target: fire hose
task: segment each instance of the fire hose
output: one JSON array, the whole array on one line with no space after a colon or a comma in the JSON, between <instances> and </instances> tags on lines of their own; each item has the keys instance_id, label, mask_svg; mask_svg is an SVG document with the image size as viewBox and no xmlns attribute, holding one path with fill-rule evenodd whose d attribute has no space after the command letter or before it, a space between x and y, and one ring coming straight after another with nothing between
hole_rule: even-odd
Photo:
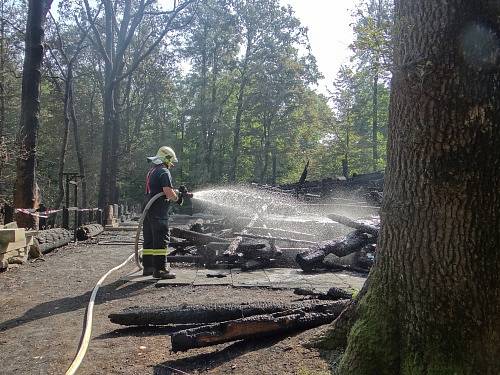
<instances>
[{"instance_id":1,"label":"fire hose","mask_svg":"<svg viewBox=\"0 0 500 375\"><path fill-rule=\"evenodd\" d=\"M93 314L93 310L98 290L106 278L114 272L122 268L134 257L136 264L141 271L143 268L140 257L140 251L138 243L144 219L151 205L158 199L166 194L162 192L152 197L146 205L139 220L134 245L134 253L127 258L123 263L111 269L99 279L92 292L89 303L86 310L86 317L77 353L65 374L68 375L73 375L79 367L87 351L91 337L91 333Z\"/></svg>"}]
</instances>

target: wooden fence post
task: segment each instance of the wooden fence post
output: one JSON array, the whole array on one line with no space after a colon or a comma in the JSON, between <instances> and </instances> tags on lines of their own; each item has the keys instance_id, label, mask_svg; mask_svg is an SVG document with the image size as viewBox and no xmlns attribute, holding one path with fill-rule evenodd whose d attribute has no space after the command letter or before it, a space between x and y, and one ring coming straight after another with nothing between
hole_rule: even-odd
<instances>
[{"instance_id":1,"label":"wooden fence post","mask_svg":"<svg viewBox=\"0 0 500 375\"><path fill-rule=\"evenodd\" d=\"M63 207L62 213L63 211L62 218L62 227L65 229L69 229L69 211L67 207Z\"/></svg>"}]
</instances>

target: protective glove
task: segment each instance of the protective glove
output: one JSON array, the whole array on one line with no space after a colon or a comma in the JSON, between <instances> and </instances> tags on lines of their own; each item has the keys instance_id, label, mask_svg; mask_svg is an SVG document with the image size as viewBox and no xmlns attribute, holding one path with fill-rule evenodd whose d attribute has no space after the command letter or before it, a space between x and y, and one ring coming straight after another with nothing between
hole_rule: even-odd
<instances>
[{"instance_id":1,"label":"protective glove","mask_svg":"<svg viewBox=\"0 0 500 375\"><path fill-rule=\"evenodd\" d=\"M179 192L178 197L177 203L180 205L182 205L185 197L192 197L192 193L189 193L187 189L184 185L180 185L178 189Z\"/></svg>"}]
</instances>

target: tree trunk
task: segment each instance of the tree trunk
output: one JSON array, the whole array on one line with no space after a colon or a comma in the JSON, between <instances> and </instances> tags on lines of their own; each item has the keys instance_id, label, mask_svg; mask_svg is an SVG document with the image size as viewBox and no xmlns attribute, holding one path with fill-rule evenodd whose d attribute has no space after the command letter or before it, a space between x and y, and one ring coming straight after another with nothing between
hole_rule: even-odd
<instances>
[{"instance_id":1,"label":"tree trunk","mask_svg":"<svg viewBox=\"0 0 500 375\"><path fill-rule=\"evenodd\" d=\"M113 126L114 107L113 106L113 90L109 84L104 87L103 110L104 119L103 126L103 135L101 159L100 172L98 203L99 208L103 208L110 203L109 189L110 177L110 168L109 168L111 149L111 134Z\"/></svg>"},{"instance_id":2,"label":"tree trunk","mask_svg":"<svg viewBox=\"0 0 500 375\"><path fill-rule=\"evenodd\" d=\"M375 68L375 72L373 80L372 105L372 170L377 172L378 168L378 143L377 139L378 133L378 78L379 80L378 71L378 62Z\"/></svg>"},{"instance_id":3,"label":"tree trunk","mask_svg":"<svg viewBox=\"0 0 500 375\"><path fill-rule=\"evenodd\" d=\"M0 20L0 149L4 147L4 137L6 116L5 105L5 55L4 57L5 49L5 29L4 10L5 0L1 0L1 7L0 11L2 16ZM5 161L3 157L0 157L0 196L2 196L4 192L3 173L3 169Z\"/></svg>"},{"instance_id":4,"label":"tree trunk","mask_svg":"<svg viewBox=\"0 0 500 375\"><path fill-rule=\"evenodd\" d=\"M399 374L498 374L500 362L500 253L497 248L500 241L500 74L498 68L500 54L498 9L493 2L485 0L472 1L454 0L443 2L401 0L396 3L395 67L393 78L389 128L388 161L377 262L370 277L374 279L359 307L359 317L349 335L347 348L339 367L339 373L344 375Z\"/></svg>"},{"instance_id":5,"label":"tree trunk","mask_svg":"<svg viewBox=\"0 0 500 375\"><path fill-rule=\"evenodd\" d=\"M277 152L276 147L273 147L272 152L272 174L270 182L273 187L276 183L277 177Z\"/></svg>"},{"instance_id":6,"label":"tree trunk","mask_svg":"<svg viewBox=\"0 0 500 375\"><path fill-rule=\"evenodd\" d=\"M103 114L104 118L103 125L103 135L99 185L98 204L99 208L103 208L112 202L110 193L112 178L111 174L112 150L112 137L115 119L114 84L113 65L117 63L113 59L114 43L113 20L113 9L110 1L104 1L105 15L105 44L104 49L101 53L107 55L108 59L105 59L103 99Z\"/></svg>"},{"instance_id":7,"label":"tree trunk","mask_svg":"<svg viewBox=\"0 0 500 375\"><path fill-rule=\"evenodd\" d=\"M263 148L262 152L263 156L263 163L262 168L260 174L260 183L267 183L266 179L269 162L269 154L271 146L270 132L271 122L272 121L270 118L266 118L263 123Z\"/></svg>"},{"instance_id":8,"label":"tree trunk","mask_svg":"<svg viewBox=\"0 0 500 375\"><path fill-rule=\"evenodd\" d=\"M69 80L67 74L64 87L63 116L63 135L60 154L58 174L58 196L55 205L56 209L60 207L63 201L65 193L64 186L64 177L65 161L68 143L70 122L69 111L70 99ZM70 70L68 67L68 74ZM57 87L61 87L58 84ZM67 191L66 194L70 194Z\"/></svg>"},{"instance_id":9,"label":"tree trunk","mask_svg":"<svg viewBox=\"0 0 500 375\"><path fill-rule=\"evenodd\" d=\"M77 160L79 168L79 172L82 177L81 181L82 185L82 196L81 206L86 208L88 204L87 193L87 185L83 151L82 151L79 132L79 126L76 114L74 103L74 95L73 72L71 64L68 68L67 80L69 80L69 107L71 119L71 122L73 126L73 131Z\"/></svg>"},{"instance_id":10,"label":"tree trunk","mask_svg":"<svg viewBox=\"0 0 500 375\"><path fill-rule=\"evenodd\" d=\"M120 115L121 111L119 97L120 99L120 90L121 86L119 81L114 84L113 97L113 115L111 139L110 167L109 184L109 191L110 203L118 204L120 193L118 187L119 168L121 160L120 140L121 136L121 122ZM120 76L122 72L118 72L118 76Z\"/></svg>"},{"instance_id":11,"label":"tree trunk","mask_svg":"<svg viewBox=\"0 0 500 375\"><path fill-rule=\"evenodd\" d=\"M232 157L229 178L229 182L236 182L237 176L238 162L240 143L241 122L244 109L244 96L246 87L248 83L248 68L252 47L253 37L251 32L247 32L246 48L243 66L241 72L241 76L237 100L237 107L233 135L233 140Z\"/></svg>"},{"instance_id":12,"label":"tree trunk","mask_svg":"<svg viewBox=\"0 0 500 375\"><path fill-rule=\"evenodd\" d=\"M14 193L14 207L19 208L38 208L39 200L36 178L36 151L40 112L40 94L41 72L44 51L43 44L45 16L50 7L52 0L29 0L25 42L25 52L23 68L19 141L19 153L17 161L16 177ZM35 216L17 215L18 225L22 227L37 227L37 220Z\"/></svg>"}]
</instances>

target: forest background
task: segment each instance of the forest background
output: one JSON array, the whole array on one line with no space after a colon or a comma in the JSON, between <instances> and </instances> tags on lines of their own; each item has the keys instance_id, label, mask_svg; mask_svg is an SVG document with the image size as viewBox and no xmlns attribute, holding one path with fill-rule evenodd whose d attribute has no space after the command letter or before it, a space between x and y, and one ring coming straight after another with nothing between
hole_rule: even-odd
<instances>
[{"instance_id":1,"label":"forest background","mask_svg":"<svg viewBox=\"0 0 500 375\"><path fill-rule=\"evenodd\" d=\"M283 6L276 0L187 0L176 2L175 9L165 9L154 0L85 1L60 1L47 15L45 26L45 52L42 70L40 126L36 151L36 178L44 205L55 209L63 205L64 189L63 172L73 171L85 176L81 181L80 207L103 206L109 203L141 201L144 188L144 176L148 168L146 157L154 154L160 145L172 145L180 161L173 171L174 182L194 188L219 183L255 182L273 184L298 181L305 164L309 160L309 180L381 170L385 165L391 57L392 2L388 0L360 0L352 14L353 43L351 60L341 67L327 95L319 92L315 85L322 76L312 55L305 27L301 25L292 8ZM16 160L23 157L19 134L22 76L27 18L27 3L19 0L0 0L0 203L11 203L16 177Z\"/></svg>"}]
</instances>

